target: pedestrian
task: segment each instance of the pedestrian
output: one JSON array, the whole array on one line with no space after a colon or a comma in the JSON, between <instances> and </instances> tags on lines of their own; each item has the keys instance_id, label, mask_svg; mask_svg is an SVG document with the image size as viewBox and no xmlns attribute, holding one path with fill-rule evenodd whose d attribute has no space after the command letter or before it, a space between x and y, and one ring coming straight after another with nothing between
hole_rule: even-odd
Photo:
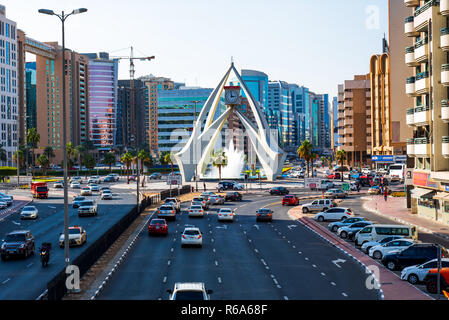
<instances>
[{"instance_id":1,"label":"pedestrian","mask_svg":"<svg viewBox=\"0 0 449 320\"><path fill-rule=\"evenodd\" d=\"M388 190L389 189L385 188L383 194L384 194L384 198L386 202L388 198Z\"/></svg>"},{"instance_id":2,"label":"pedestrian","mask_svg":"<svg viewBox=\"0 0 449 320\"><path fill-rule=\"evenodd\" d=\"M207 183L203 182L204 192L206 192L206 184Z\"/></svg>"},{"instance_id":3,"label":"pedestrian","mask_svg":"<svg viewBox=\"0 0 449 320\"><path fill-rule=\"evenodd\" d=\"M357 192L360 193L360 185L358 182L356 185L357 188Z\"/></svg>"}]
</instances>

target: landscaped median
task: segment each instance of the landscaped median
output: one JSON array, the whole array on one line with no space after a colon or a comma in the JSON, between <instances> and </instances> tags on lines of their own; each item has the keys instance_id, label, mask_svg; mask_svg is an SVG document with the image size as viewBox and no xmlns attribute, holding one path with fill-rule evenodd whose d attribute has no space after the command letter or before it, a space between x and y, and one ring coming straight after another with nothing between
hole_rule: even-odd
<instances>
[{"instance_id":1,"label":"landscaped median","mask_svg":"<svg viewBox=\"0 0 449 320\"><path fill-rule=\"evenodd\" d=\"M301 206L299 206L289 210L288 215L294 220L296 220L313 232L343 252L351 258L358 262L361 266L367 270L367 275L372 272L378 284L380 283L381 290L384 300L433 300L432 298L412 285L405 281L403 281L395 274L376 261L361 252L342 239L341 239L311 218L303 214Z\"/></svg>"}]
</instances>

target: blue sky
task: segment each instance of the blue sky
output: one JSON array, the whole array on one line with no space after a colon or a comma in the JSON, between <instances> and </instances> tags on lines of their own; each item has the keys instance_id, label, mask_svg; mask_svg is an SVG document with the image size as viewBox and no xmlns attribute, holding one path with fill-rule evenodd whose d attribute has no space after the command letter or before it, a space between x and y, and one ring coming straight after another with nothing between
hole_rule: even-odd
<instances>
[{"instance_id":1,"label":"blue sky","mask_svg":"<svg viewBox=\"0 0 449 320\"><path fill-rule=\"evenodd\" d=\"M152 73L159 76L165 76L192 86L215 87L227 68L233 56L237 68L253 69L263 71L269 75L270 80L281 80L306 86L317 93L329 93L334 96L337 91L337 84L358 74L368 73L370 55L381 52L381 41L383 34L388 32L388 12L387 0L346 0L342 1L328 0L315 1L309 0L229 0L225 1L209 0L130 0L126 1L112 0L0 0L6 7L7 17L17 22L19 28L25 31L29 37L42 41L60 41L60 24L56 18L36 13L39 8L71 11L76 8L85 7L89 9L87 13L69 18L66 28L67 46L79 52L111 51L113 55L128 55L129 51L120 49L135 46L135 55L155 55L156 59L150 62L136 62L136 76ZM120 62L120 78L128 78L128 62Z\"/></svg>"}]
</instances>

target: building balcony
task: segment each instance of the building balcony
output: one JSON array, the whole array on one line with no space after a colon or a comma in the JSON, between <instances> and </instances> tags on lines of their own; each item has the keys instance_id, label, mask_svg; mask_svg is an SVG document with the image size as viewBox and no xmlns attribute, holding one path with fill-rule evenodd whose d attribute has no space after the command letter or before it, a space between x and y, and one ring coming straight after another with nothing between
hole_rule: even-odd
<instances>
[{"instance_id":1,"label":"building balcony","mask_svg":"<svg viewBox=\"0 0 449 320\"><path fill-rule=\"evenodd\" d=\"M449 64L443 64L441 70L441 84L445 86L449 86Z\"/></svg>"},{"instance_id":2,"label":"building balcony","mask_svg":"<svg viewBox=\"0 0 449 320\"><path fill-rule=\"evenodd\" d=\"M354 134L354 128L345 128L344 130L344 134L346 135L350 134Z\"/></svg>"},{"instance_id":3,"label":"building balcony","mask_svg":"<svg viewBox=\"0 0 449 320\"><path fill-rule=\"evenodd\" d=\"M416 32L414 25L414 17L412 16L405 18L404 32L405 31L406 36L410 37L414 37L419 35L419 32Z\"/></svg>"},{"instance_id":4,"label":"building balcony","mask_svg":"<svg viewBox=\"0 0 449 320\"><path fill-rule=\"evenodd\" d=\"M415 9L414 18L414 23L415 29L418 33L419 32L426 30L428 27L429 20L431 20L433 15L433 10L435 10L435 6L439 6L439 0L431 0L429 1L428 1L422 6L416 10Z\"/></svg>"},{"instance_id":5,"label":"building balcony","mask_svg":"<svg viewBox=\"0 0 449 320\"><path fill-rule=\"evenodd\" d=\"M416 42L414 46L414 58L416 62L420 63L424 62L428 60L428 37Z\"/></svg>"},{"instance_id":6,"label":"building balcony","mask_svg":"<svg viewBox=\"0 0 449 320\"><path fill-rule=\"evenodd\" d=\"M415 138L414 141L414 152L415 156L420 157L429 157L431 153L431 145L429 141L430 140L425 137L421 138Z\"/></svg>"},{"instance_id":7,"label":"building balcony","mask_svg":"<svg viewBox=\"0 0 449 320\"><path fill-rule=\"evenodd\" d=\"M404 0L404 3L406 7L415 7L419 6L419 0Z\"/></svg>"},{"instance_id":8,"label":"building balcony","mask_svg":"<svg viewBox=\"0 0 449 320\"><path fill-rule=\"evenodd\" d=\"M406 79L406 94L411 97L414 96L415 96L415 77L410 77Z\"/></svg>"},{"instance_id":9,"label":"building balcony","mask_svg":"<svg viewBox=\"0 0 449 320\"><path fill-rule=\"evenodd\" d=\"M414 157L415 156L414 145L415 147L414 143L414 139L407 139L407 155L411 157Z\"/></svg>"},{"instance_id":10,"label":"building balcony","mask_svg":"<svg viewBox=\"0 0 449 320\"><path fill-rule=\"evenodd\" d=\"M345 126L352 125L350 126L354 125L354 120L351 118L345 118L344 124Z\"/></svg>"},{"instance_id":11,"label":"building balcony","mask_svg":"<svg viewBox=\"0 0 449 320\"><path fill-rule=\"evenodd\" d=\"M449 136L443 136L442 139L442 154L444 158L449 159Z\"/></svg>"},{"instance_id":12,"label":"building balcony","mask_svg":"<svg viewBox=\"0 0 449 320\"><path fill-rule=\"evenodd\" d=\"M406 114L407 112L406 118L406 122L408 126L414 126L414 108L409 108L408 110L407 108Z\"/></svg>"},{"instance_id":13,"label":"building balcony","mask_svg":"<svg viewBox=\"0 0 449 320\"><path fill-rule=\"evenodd\" d=\"M441 30L440 41L440 45L442 50L445 51L449 51L449 28L442 28Z\"/></svg>"},{"instance_id":14,"label":"building balcony","mask_svg":"<svg viewBox=\"0 0 449 320\"><path fill-rule=\"evenodd\" d=\"M351 91L347 91L349 92L345 92L344 95L344 99L353 98L354 96L353 92Z\"/></svg>"},{"instance_id":15,"label":"building balcony","mask_svg":"<svg viewBox=\"0 0 449 320\"><path fill-rule=\"evenodd\" d=\"M415 80L415 95L421 95L429 92L430 86L430 81L429 74L426 70L426 72L422 72L416 75Z\"/></svg>"},{"instance_id":16,"label":"building balcony","mask_svg":"<svg viewBox=\"0 0 449 320\"><path fill-rule=\"evenodd\" d=\"M441 109L441 118L443 122L448 123L449 123L449 104L448 100L442 100Z\"/></svg>"},{"instance_id":17,"label":"building balcony","mask_svg":"<svg viewBox=\"0 0 449 320\"><path fill-rule=\"evenodd\" d=\"M409 66L411 67L419 65L419 64L415 59L414 46L410 46L412 47L407 47L405 53L405 63Z\"/></svg>"},{"instance_id":18,"label":"building balcony","mask_svg":"<svg viewBox=\"0 0 449 320\"><path fill-rule=\"evenodd\" d=\"M440 0L440 12L441 14L446 16L449 15L449 0Z\"/></svg>"},{"instance_id":19,"label":"building balcony","mask_svg":"<svg viewBox=\"0 0 449 320\"><path fill-rule=\"evenodd\" d=\"M414 109L414 125L417 126L425 125L429 123L431 119L430 118L430 108L427 106L419 106Z\"/></svg>"}]
</instances>

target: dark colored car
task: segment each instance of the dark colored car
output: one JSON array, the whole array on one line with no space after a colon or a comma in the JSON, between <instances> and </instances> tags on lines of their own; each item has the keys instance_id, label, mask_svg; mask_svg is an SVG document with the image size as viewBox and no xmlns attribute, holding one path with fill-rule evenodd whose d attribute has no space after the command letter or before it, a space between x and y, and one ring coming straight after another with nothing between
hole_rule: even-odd
<instances>
[{"instance_id":1,"label":"dark colored car","mask_svg":"<svg viewBox=\"0 0 449 320\"><path fill-rule=\"evenodd\" d=\"M273 212L271 209L265 208L261 208L256 211L257 216L256 217L256 221L267 221L272 222L272 218Z\"/></svg>"},{"instance_id":2,"label":"dark colored car","mask_svg":"<svg viewBox=\"0 0 449 320\"><path fill-rule=\"evenodd\" d=\"M390 254L384 255L381 261L384 266L391 270L402 270L403 268L415 265L419 265L428 261L434 259L438 258L438 246L435 244L429 244L422 243L418 244L415 244L399 252ZM448 253L446 249L442 247L442 258L448 258Z\"/></svg>"},{"instance_id":3,"label":"dark colored car","mask_svg":"<svg viewBox=\"0 0 449 320\"><path fill-rule=\"evenodd\" d=\"M165 219L152 219L148 227L148 232L150 236L155 234L159 235L160 234L167 235L168 233L168 226Z\"/></svg>"},{"instance_id":4,"label":"dark colored car","mask_svg":"<svg viewBox=\"0 0 449 320\"><path fill-rule=\"evenodd\" d=\"M232 182L223 181L218 184L217 189L220 191L230 190L234 190L234 185L236 185Z\"/></svg>"},{"instance_id":5,"label":"dark colored car","mask_svg":"<svg viewBox=\"0 0 449 320\"><path fill-rule=\"evenodd\" d=\"M104 182L115 182L115 178L111 176L107 176L104 178Z\"/></svg>"},{"instance_id":6,"label":"dark colored car","mask_svg":"<svg viewBox=\"0 0 449 320\"><path fill-rule=\"evenodd\" d=\"M242 194L238 192L228 192L225 197L225 201L241 201L242 199Z\"/></svg>"},{"instance_id":7,"label":"dark colored car","mask_svg":"<svg viewBox=\"0 0 449 320\"><path fill-rule=\"evenodd\" d=\"M282 205L292 206L299 205L299 198L294 195L287 195L283 197L282 201Z\"/></svg>"},{"instance_id":8,"label":"dark colored car","mask_svg":"<svg viewBox=\"0 0 449 320\"><path fill-rule=\"evenodd\" d=\"M5 239L4 239L0 248L1 258L4 262L8 258L12 256L22 256L26 258L30 255L34 254L35 248L35 243L34 238L31 232L27 230L25 231L15 231L7 234Z\"/></svg>"},{"instance_id":9,"label":"dark colored car","mask_svg":"<svg viewBox=\"0 0 449 320\"><path fill-rule=\"evenodd\" d=\"M287 195L289 194L289 190L284 187L275 187L269 190L270 195Z\"/></svg>"}]
</instances>

